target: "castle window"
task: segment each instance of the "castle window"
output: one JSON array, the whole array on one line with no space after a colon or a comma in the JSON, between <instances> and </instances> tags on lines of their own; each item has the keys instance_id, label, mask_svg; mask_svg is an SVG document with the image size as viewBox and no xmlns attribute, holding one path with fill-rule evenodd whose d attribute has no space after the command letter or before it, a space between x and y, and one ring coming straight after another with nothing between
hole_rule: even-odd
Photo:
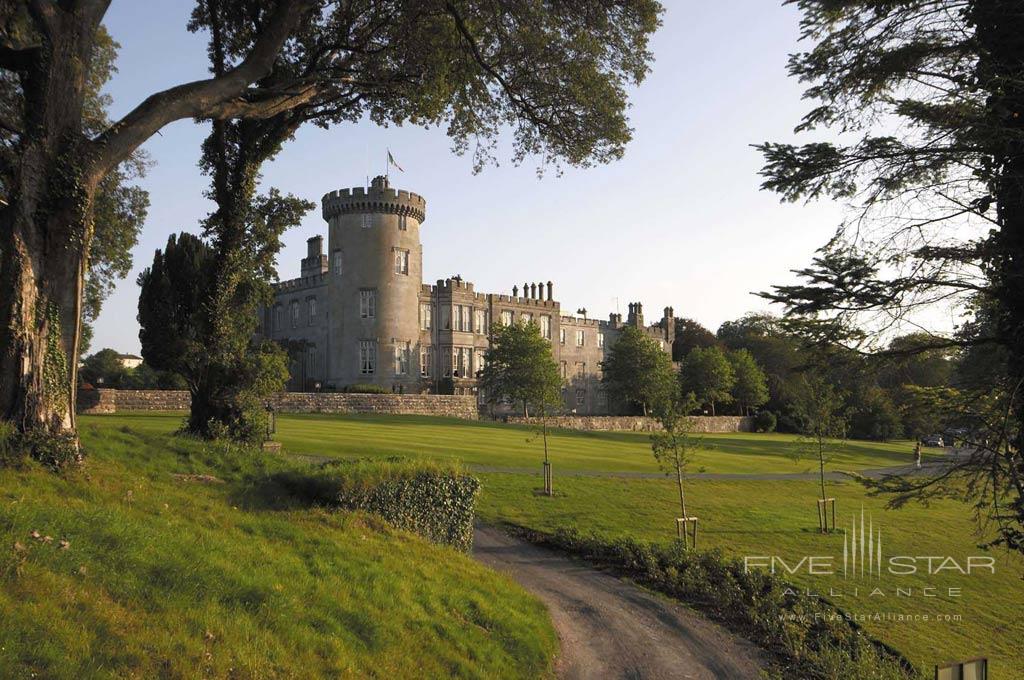
<instances>
[{"instance_id":1,"label":"castle window","mask_svg":"<svg viewBox=\"0 0 1024 680\"><path fill-rule=\"evenodd\" d=\"M398 226L399 230L406 231L407 229L407 216L401 214L398 218Z\"/></svg>"},{"instance_id":2,"label":"castle window","mask_svg":"<svg viewBox=\"0 0 1024 680\"><path fill-rule=\"evenodd\" d=\"M407 343L405 346L396 346L394 349L395 375L407 375L409 371L409 357L410 351Z\"/></svg>"},{"instance_id":3,"label":"castle window","mask_svg":"<svg viewBox=\"0 0 1024 680\"><path fill-rule=\"evenodd\" d=\"M605 343L605 339L603 334L602 333L598 333L597 338L597 344L599 348L603 348Z\"/></svg>"},{"instance_id":4,"label":"castle window","mask_svg":"<svg viewBox=\"0 0 1024 680\"><path fill-rule=\"evenodd\" d=\"M372 375L375 373L377 352L377 342L373 340L364 340L359 342L360 375Z\"/></svg>"},{"instance_id":5,"label":"castle window","mask_svg":"<svg viewBox=\"0 0 1024 680\"><path fill-rule=\"evenodd\" d=\"M542 315L540 318L540 328L542 336L546 339L551 340L551 317L547 315Z\"/></svg>"},{"instance_id":6,"label":"castle window","mask_svg":"<svg viewBox=\"0 0 1024 680\"><path fill-rule=\"evenodd\" d=\"M459 307L459 313L461 320L459 330L466 332L472 332L471 319L471 307L467 305L463 305Z\"/></svg>"},{"instance_id":7,"label":"castle window","mask_svg":"<svg viewBox=\"0 0 1024 680\"><path fill-rule=\"evenodd\" d=\"M502 325L507 326L511 325L513 322L513 314L510 310L505 310L501 312L501 321Z\"/></svg>"},{"instance_id":8,"label":"castle window","mask_svg":"<svg viewBox=\"0 0 1024 680\"><path fill-rule=\"evenodd\" d=\"M521 320L524 325L532 323L533 319L533 313L522 313Z\"/></svg>"},{"instance_id":9,"label":"castle window","mask_svg":"<svg viewBox=\"0 0 1024 680\"><path fill-rule=\"evenodd\" d=\"M586 393L585 389L576 389L576 402L578 405L582 405L585 403L585 399Z\"/></svg>"},{"instance_id":10,"label":"castle window","mask_svg":"<svg viewBox=\"0 0 1024 680\"><path fill-rule=\"evenodd\" d=\"M394 249L394 270L396 274L405 275L409 275L409 251L404 249Z\"/></svg>"},{"instance_id":11,"label":"castle window","mask_svg":"<svg viewBox=\"0 0 1024 680\"><path fill-rule=\"evenodd\" d=\"M361 222L362 228L367 229L372 226L372 220L370 214L361 214Z\"/></svg>"},{"instance_id":12,"label":"castle window","mask_svg":"<svg viewBox=\"0 0 1024 680\"><path fill-rule=\"evenodd\" d=\"M562 360L561 365L561 376L564 380L568 378L567 371L567 362Z\"/></svg>"},{"instance_id":13,"label":"castle window","mask_svg":"<svg viewBox=\"0 0 1024 680\"><path fill-rule=\"evenodd\" d=\"M309 325L313 325L315 320L317 316L317 301L315 297L310 297L307 301L308 307L308 311Z\"/></svg>"},{"instance_id":14,"label":"castle window","mask_svg":"<svg viewBox=\"0 0 1024 680\"><path fill-rule=\"evenodd\" d=\"M585 343L585 330L577 330L576 335L576 346L583 347Z\"/></svg>"},{"instance_id":15,"label":"castle window","mask_svg":"<svg viewBox=\"0 0 1024 680\"><path fill-rule=\"evenodd\" d=\"M451 330L451 308L446 305L439 307L441 329L446 330Z\"/></svg>"},{"instance_id":16,"label":"castle window","mask_svg":"<svg viewBox=\"0 0 1024 680\"><path fill-rule=\"evenodd\" d=\"M561 346L566 344L566 331L564 328L560 328L560 333L559 338Z\"/></svg>"},{"instance_id":17,"label":"castle window","mask_svg":"<svg viewBox=\"0 0 1024 680\"><path fill-rule=\"evenodd\" d=\"M420 308L420 326L422 330L428 330L432 328L432 306L428 303L421 303Z\"/></svg>"},{"instance_id":18,"label":"castle window","mask_svg":"<svg viewBox=\"0 0 1024 680\"><path fill-rule=\"evenodd\" d=\"M480 372L484 370L486 363L486 358L484 350L476 350L474 354L474 363L475 374L479 375Z\"/></svg>"},{"instance_id":19,"label":"castle window","mask_svg":"<svg viewBox=\"0 0 1024 680\"><path fill-rule=\"evenodd\" d=\"M576 362L575 367L575 377L581 377L585 376L586 372L586 366L585 362Z\"/></svg>"},{"instance_id":20,"label":"castle window","mask_svg":"<svg viewBox=\"0 0 1024 680\"><path fill-rule=\"evenodd\" d=\"M420 375L423 377L430 377L431 373L432 355L431 348L427 347L428 348L422 348L420 354Z\"/></svg>"},{"instance_id":21,"label":"castle window","mask_svg":"<svg viewBox=\"0 0 1024 680\"><path fill-rule=\"evenodd\" d=\"M442 352L442 375L447 378L452 377L453 351Z\"/></svg>"},{"instance_id":22,"label":"castle window","mask_svg":"<svg viewBox=\"0 0 1024 680\"><path fill-rule=\"evenodd\" d=\"M280 331L283 327L283 312L281 304L276 304L273 311L272 326L272 330L276 331Z\"/></svg>"},{"instance_id":23,"label":"castle window","mask_svg":"<svg viewBox=\"0 0 1024 680\"><path fill-rule=\"evenodd\" d=\"M471 358L471 352L470 348L464 347L453 347L451 352L453 370L452 377L458 377L460 378L469 377L469 366Z\"/></svg>"},{"instance_id":24,"label":"castle window","mask_svg":"<svg viewBox=\"0 0 1024 680\"><path fill-rule=\"evenodd\" d=\"M299 303L296 299L290 303L290 310L291 326L294 328L298 327L300 314L299 307Z\"/></svg>"},{"instance_id":25,"label":"castle window","mask_svg":"<svg viewBox=\"0 0 1024 680\"><path fill-rule=\"evenodd\" d=\"M359 291L360 297L360 318L375 318L376 312L376 289L364 289Z\"/></svg>"},{"instance_id":26,"label":"castle window","mask_svg":"<svg viewBox=\"0 0 1024 680\"><path fill-rule=\"evenodd\" d=\"M474 329L477 334L484 334L487 332L486 311L481 309L476 310L474 315L475 327Z\"/></svg>"},{"instance_id":27,"label":"castle window","mask_svg":"<svg viewBox=\"0 0 1024 680\"><path fill-rule=\"evenodd\" d=\"M340 276L342 273L342 265L343 259L341 250L335 250L332 254L333 260L332 265L332 269L335 276Z\"/></svg>"}]
</instances>

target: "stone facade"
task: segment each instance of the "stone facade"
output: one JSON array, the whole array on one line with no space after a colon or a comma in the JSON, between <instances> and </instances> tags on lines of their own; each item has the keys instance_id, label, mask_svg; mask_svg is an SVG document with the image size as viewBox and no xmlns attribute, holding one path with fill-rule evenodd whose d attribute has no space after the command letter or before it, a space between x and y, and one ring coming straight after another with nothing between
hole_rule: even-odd
<instances>
[{"instance_id":1,"label":"stone facade","mask_svg":"<svg viewBox=\"0 0 1024 680\"><path fill-rule=\"evenodd\" d=\"M587 431L623 431L652 432L661 431L662 427L655 419L641 416L556 416L548 419L548 427ZM729 433L754 431L754 418L747 416L693 416L693 433ZM521 424L540 425L540 419L514 416L507 418L507 422L513 424Z\"/></svg>"},{"instance_id":2,"label":"stone facade","mask_svg":"<svg viewBox=\"0 0 1024 680\"><path fill-rule=\"evenodd\" d=\"M285 344L292 356L290 391L339 390L350 384L369 383L403 394L444 393L478 396L477 381L489 343L491 324L533 320L550 342L565 382L565 411L581 414L605 414L611 410L600 385L600 363L626 324L645 330L670 355L674 336L673 310L667 307L658 323L645 325L641 303L630 303L626 322L615 312L606 321L588 318L585 310L563 315L550 281L511 286L511 295L475 292L473 284L457 276L428 285L422 282L423 255L419 232L426 215L424 198L415 193L392 189L385 177L376 177L370 186L331 192L322 198L323 217L328 224L328 252L324 254L322 236L310 238L299 278L276 284L275 302L261 314L261 336Z\"/></svg>"},{"instance_id":3,"label":"stone facade","mask_svg":"<svg viewBox=\"0 0 1024 680\"><path fill-rule=\"evenodd\" d=\"M474 420L479 417L475 398L469 395L316 393L285 392L273 395L270 400L276 411L283 413L304 413L418 415L438 416ZM190 404L190 395L188 391L130 390L98 389L79 391L78 412L88 414L106 414L135 411L186 411Z\"/></svg>"}]
</instances>

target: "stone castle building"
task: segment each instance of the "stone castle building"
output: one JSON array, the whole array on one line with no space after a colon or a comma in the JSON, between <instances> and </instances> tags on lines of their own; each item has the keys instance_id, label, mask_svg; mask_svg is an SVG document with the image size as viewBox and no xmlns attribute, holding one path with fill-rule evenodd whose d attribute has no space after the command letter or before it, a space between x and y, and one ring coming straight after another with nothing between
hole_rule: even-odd
<instances>
[{"instance_id":1,"label":"stone castle building","mask_svg":"<svg viewBox=\"0 0 1024 680\"><path fill-rule=\"evenodd\" d=\"M607 413L610 407L600 387L600 363L626 324L643 329L670 355L674 332L673 310L667 307L660 322L646 326L641 303L630 303L627 319L613 312L606 321L562 313L551 282L527 282L505 294L475 292L473 284L457 276L431 284L423 284L423 253L419 234L426 215L425 198L414 193L391 188L386 177L379 176L368 189L361 187L330 192L322 198L322 215L328 224L327 253L321 235L309 239L300 277L275 284L275 303L262 311L261 335L286 345L292 356L290 390L341 390L347 385L371 383L396 392L477 393L477 373L483 368L491 324L533 320L550 343L564 378L565 409L583 414Z\"/></svg>"}]
</instances>

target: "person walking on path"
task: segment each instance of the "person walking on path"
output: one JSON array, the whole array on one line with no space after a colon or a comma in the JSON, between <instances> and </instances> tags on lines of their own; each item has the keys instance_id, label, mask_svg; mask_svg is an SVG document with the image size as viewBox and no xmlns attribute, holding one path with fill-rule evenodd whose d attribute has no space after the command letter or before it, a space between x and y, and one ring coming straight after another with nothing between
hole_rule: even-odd
<instances>
[{"instance_id":1,"label":"person walking on path","mask_svg":"<svg viewBox=\"0 0 1024 680\"><path fill-rule=\"evenodd\" d=\"M917 441L915 445L914 453L915 461L915 465L917 469L921 468L922 448L921 442Z\"/></svg>"}]
</instances>

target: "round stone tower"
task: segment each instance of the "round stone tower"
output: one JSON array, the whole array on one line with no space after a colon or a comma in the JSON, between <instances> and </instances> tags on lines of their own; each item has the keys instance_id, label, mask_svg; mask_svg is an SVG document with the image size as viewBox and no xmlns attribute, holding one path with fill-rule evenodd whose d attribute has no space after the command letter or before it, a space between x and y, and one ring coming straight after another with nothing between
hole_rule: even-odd
<instances>
[{"instance_id":1,"label":"round stone tower","mask_svg":"<svg viewBox=\"0 0 1024 680\"><path fill-rule=\"evenodd\" d=\"M328 341L327 382L338 388L357 383L372 383L391 389L408 391L418 384L419 295L422 282L422 248L418 234L425 217L425 199L414 193L392 189L384 175L374 178L368 190L361 187L331 192L322 198L322 214L328 225Z\"/></svg>"}]
</instances>

